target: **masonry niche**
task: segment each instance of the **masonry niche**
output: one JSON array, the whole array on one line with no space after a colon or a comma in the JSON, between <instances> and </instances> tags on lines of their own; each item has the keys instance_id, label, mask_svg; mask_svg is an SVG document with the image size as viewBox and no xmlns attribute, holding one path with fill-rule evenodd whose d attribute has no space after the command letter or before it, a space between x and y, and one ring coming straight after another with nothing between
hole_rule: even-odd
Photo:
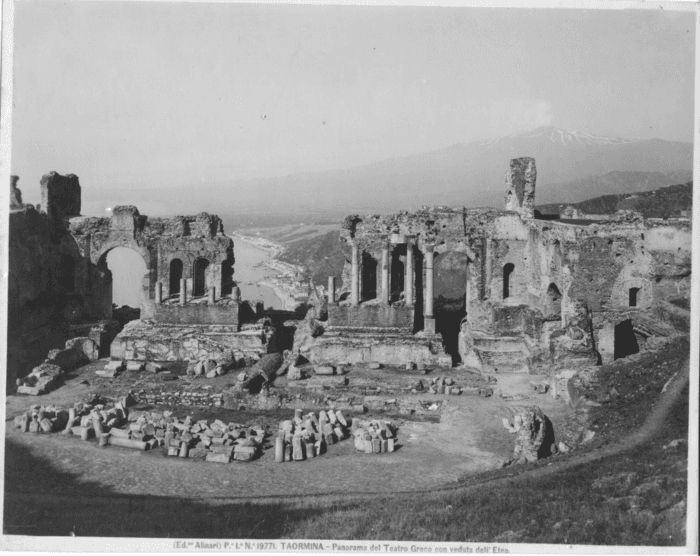
<instances>
[{"instance_id":1,"label":"masonry niche","mask_svg":"<svg viewBox=\"0 0 700 556\"><path fill-rule=\"evenodd\" d=\"M378 278L378 274L377 270L378 264L376 260L366 252L362 252L362 278L361 282L362 288L362 300L367 301L372 300L377 298L378 287L377 282Z\"/></svg>"},{"instance_id":2,"label":"masonry niche","mask_svg":"<svg viewBox=\"0 0 700 556\"><path fill-rule=\"evenodd\" d=\"M503 300L507 299L512 296L511 285L511 276L515 269L514 263L507 263L503 268Z\"/></svg>"},{"instance_id":3,"label":"masonry niche","mask_svg":"<svg viewBox=\"0 0 700 556\"><path fill-rule=\"evenodd\" d=\"M183 276L183 265L182 260L176 258L171 261L169 267L169 295L172 296L180 294L180 288L181 280Z\"/></svg>"},{"instance_id":4,"label":"masonry niche","mask_svg":"<svg viewBox=\"0 0 700 556\"><path fill-rule=\"evenodd\" d=\"M207 270L210 264L208 260L200 257L194 261L193 274L193 296L198 297L206 295L207 289Z\"/></svg>"}]
</instances>

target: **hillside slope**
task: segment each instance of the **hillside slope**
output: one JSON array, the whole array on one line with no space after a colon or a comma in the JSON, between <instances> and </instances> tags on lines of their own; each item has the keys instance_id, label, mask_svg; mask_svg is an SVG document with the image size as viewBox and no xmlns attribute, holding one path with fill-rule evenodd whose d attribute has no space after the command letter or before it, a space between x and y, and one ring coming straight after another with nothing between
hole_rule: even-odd
<instances>
[{"instance_id":1,"label":"hillside slope","mask_svg":"<svg viewBox=\"0 0 700 556\"><path fill-rule=\"evenodd\" d=\"M548 127L543 127L532 131L491 140L454 145L425 153L389 159L366 165L329 171L300 173L286 176L168 187L168 196L162 196L163 189L113 190L107 193L86 189L84 203L87 208L98 202L100 215L105 207L120 204L136 204L145 214L187 213L216 210L220 212L240 211L254 206L268 210L337 210L342 208L348 212L380 211L418 208L421 204L454 204L466 206L502 206L503 184L508 162L511 158L530 156L537 160L539 197L544 202L579 201L586 197L557 196L558 185L588 176L597 176L614 172L669 173L686 172L684 176L672 175L654 185L658 187L689 180L688 173L692 170L693 144L654 139L640 140L606 137ZM608 192L621 193L647 188L638 186L625 190L584 190L574 187L568 193L588 196Z\"/></svg>"},{"instance_id":2,"label":"hillside slope","mask_svg":"<svg viewBox=\"0 0 700 556\"><path fill-rule=\"evenodd\" d=\"M693 182L682 184L674 185L651 191L642 191L634 193L615 194L605 195L569 205L589 214L612 214L619 210L625 209L638 211L646 218L663 218L679 215L681 211L687 211L692 209ZM559 214L569 203L553 203L537 206L537 210L542 214Z\"/></svg>"}]
</instances>

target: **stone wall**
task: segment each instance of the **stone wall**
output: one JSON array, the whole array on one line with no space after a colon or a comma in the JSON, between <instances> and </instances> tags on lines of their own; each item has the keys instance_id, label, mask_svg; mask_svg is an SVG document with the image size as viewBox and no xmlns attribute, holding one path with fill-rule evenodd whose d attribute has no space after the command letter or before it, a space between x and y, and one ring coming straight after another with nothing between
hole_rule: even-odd
<instances>
[{"instance_id":1,"label":"stone wall","mask_svg":"<svg viewBox=\"0 0 700 556\"><path fill-rule=\"evenodd\" d=\"M328 321L331 326L356 327L360 328L371 327L407 328L410 330L413 326L413 309L405 307L386 307L377 305L371 306L359 307L328 305Z\"/></svg>"}]
</instances>

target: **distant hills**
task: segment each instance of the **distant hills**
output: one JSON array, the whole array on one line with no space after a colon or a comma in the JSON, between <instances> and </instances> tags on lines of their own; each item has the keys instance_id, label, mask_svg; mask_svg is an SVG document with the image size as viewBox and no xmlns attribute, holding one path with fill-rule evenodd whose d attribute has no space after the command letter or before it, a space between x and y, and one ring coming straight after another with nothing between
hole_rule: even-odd
<instances>
[{"instance_id":1,"label":"distant hills","mask_svg":"<svg viewBox=\"0 0 700 556\"><path fill-rule=\"evenodd\" d=\"M311 279L317 284L324 284L328 276L335 276L339 284L345 258L339 245L339 235L340 221L334 225L309 225L288 226L266 229L246 230L246 233L262 235L285 246L285 251L278 257L283 261L302 266L306 269L306 279ZM580 209L589 214L612 214L621 209L631 209L642 213L647 218L662 218L677 215L692 208L693 183L689 182L661 188L651 191L606 195L600 196L576 203L558 203L538 205L536 210L542 214L559 214L562 209L570 205Z\"/></svg>"},{"instance_id":2,"label":"distant hills","mask_svg":"<svg viewBox=\"0 0 700 556\"><path fill-rule=\"evenodd\" d=\"M557 203L537 206L537 210L542 214L560 214L561 210L570 205L590 214L612 214L619 210L625 209L638 211L646 218L664 218L680 215L681 211L688 211L692 209L693 182L670 186L651 191L601 196L578 203Z\"/></svg>"},{"instance_id":3,"label":"distant hills","mask_svg":"<svg viewBox=\"0 0 700 556\"><path fill-rule=\"evenodd\" d=\"M86 208L98 207L98 213L104 212L104 205L135 204L146 214L173 214L205 211L221 213L234 213L248 210L289 211L310 211L343 210L347 212L384 212L417 208L421 205L502 206L505 175L509 159L529 155L536 158L538 171L538 201L545 203L582 200L596 194L609 193L626 193L689 181L692 168L693 144L660 140L636 140L601 136L549 127L543 127L532 131L489 140L456 145L416 155L394 158L347 169L293 174L289 176L176 186L166 189L115 190L106 192L84 188L84 204Z\"/></svg>"}]
</instances>

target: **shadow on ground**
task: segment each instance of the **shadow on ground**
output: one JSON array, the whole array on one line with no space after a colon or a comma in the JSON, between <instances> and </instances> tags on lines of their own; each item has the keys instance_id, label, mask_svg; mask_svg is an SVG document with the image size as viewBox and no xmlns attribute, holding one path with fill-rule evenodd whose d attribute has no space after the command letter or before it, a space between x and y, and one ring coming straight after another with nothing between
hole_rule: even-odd
<instances>
[{"instance_id":1,"label":"shadow on ground","mask_svg":"<svg viewBox=\"0 0 700 556\"><path fill-rule=\"evenodd\" d=\"M48 462L32 455L28 449L8 439L6 443L4 517L3 533L9 535L50 536L90 536L174 538L220 538L257 539L280 538L285 530L321 511L309 508L296 510L282 504L263 504L246 502L218 504L214 501L201 501L163 496L125 496L117 494L97 483L78 480L73 474L59 471ZM127 471L115 468L114 473L122 473Z\"/></svg>"}]
</instances>

